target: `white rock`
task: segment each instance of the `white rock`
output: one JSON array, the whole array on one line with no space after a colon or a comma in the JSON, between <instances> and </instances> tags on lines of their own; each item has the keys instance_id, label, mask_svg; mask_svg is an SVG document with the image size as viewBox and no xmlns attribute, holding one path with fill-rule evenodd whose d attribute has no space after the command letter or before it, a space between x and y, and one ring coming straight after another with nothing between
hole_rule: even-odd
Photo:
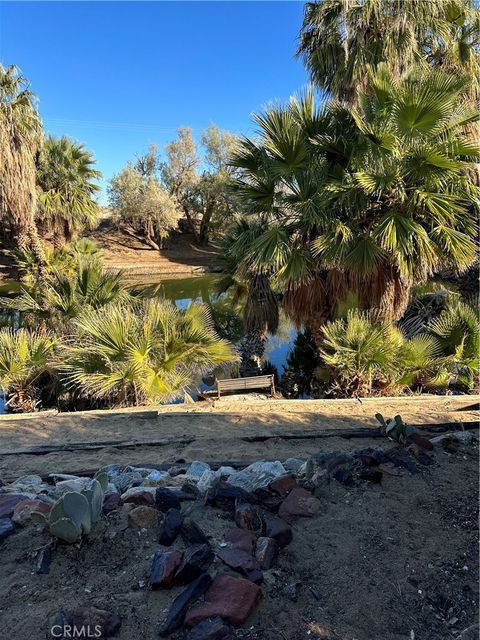
<instances>
[{"instance_id":1,"label":"white rock","mask_svg":"<svg viewBox=\"0 0 480 640\"><path fill-rule=\"evenodd\" d=\"M266 486L275 479L288 473L280 461L258 461L240 471L236 472L228 477L228 483L242 488L248 491L254 491L259 488Z\"/></svg>"},{"instance_id":2,"label":"white rock","mask_svg":"<svg viewBox=\"0 0 480 640\"><path fill-rule=\"evenodd\" d=\"M55 493L59 495L69 492L79 492L90 487L91 479L89 478L78 477L74 479L64 480L56 483L55 489Z\"/></svg>"},{"instance_id":3,"label":"white rock","mask_svg":"<svg viewBox=\"0 0 480 640\"><path fill-rule=\"evenodd\" d=\"M198 481L197 488L201 494L205 494L215 481L217 478L216 473L210 469L206 469Z\"/></svg>"},{"instance_id":4,"label":"white rock","mask_svg":"<svg viewBox=\"0 0 480 640\"><path fill-rule=\"evenodd\" d=\"M209 465L207 463L200 461L193 461L187 470L186 475L195 478L200 479L204 472L208 470L211 470Z\"/></svg>"},{"instance_id":5,"label":"white rock","mask_svg":"<svg viewBox=\"0 0 480 640\"><path fill-rule=\"evenodd\" d=\"M233 467L227 466L221 466L215 473L215 477L219 478L223 476L227 476L227 477L235 473L236 473L236 471Z\"/></svg>"},{"instance_id":6,"label":"white rock","mask_svg":"<svg viewBox=\"0 0 480 640\"><path fill-rule=\"evenodd\" d=\"M454 438L464 444L470 444L476 439L473 433L469 431L456 431L454 432L446 433L435 437L430 439L432 444L436 444L441 443L443 439L450 438Z\"/></svg>"},{"instance_id":7,"label":"white rock","mask_svg":"<svg viewBox=\"0 0 480 640\"><path fill-rule=\"evenodd\" d=\"M146 479L151 480L159 480L162 478L169 477L169 475L167 472L163 471L156 470L152 470L147 476Z\"/></svg>"},{"instance_id":8,"label":"white rock","mask_svg":"<svg viewBox=\"0 0 480 640\"><path fill-rule=\"evenodd\" d=\"M288 458L284 463L284 467L289 471L293 473L297 473L304 464L304 461L301 460L296 458Z\"/></svg>"},{"instance_id":9,"label":"white rock","mask_svg":"<svg viewBox=\"0 0 480 640\"><path fill-rule=\"evenodd\" d=\"M26 476L22 476L13 482L14 486L19 484L27 486L29 485L34 486L39 486L43 485L43 482L41 477L37 475L24 475Z\"/></svg>"}]
</instances>

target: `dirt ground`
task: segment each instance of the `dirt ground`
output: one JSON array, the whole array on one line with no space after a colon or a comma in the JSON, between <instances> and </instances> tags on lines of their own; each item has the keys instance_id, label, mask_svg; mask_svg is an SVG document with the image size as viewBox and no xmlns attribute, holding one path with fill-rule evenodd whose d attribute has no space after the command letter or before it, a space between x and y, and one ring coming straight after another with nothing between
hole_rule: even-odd
<instances>
[{"instance_id":1,"label":"dirt ground","mask_svg":"<svg viewBox=\"0 0 480 640\"><path fill-rule=\"evenodd\" d=\"M477 522L478 518L478 445L469 445L452 454L435 447L435 462L413 474L395 468L395 475L384 474L382 483L349 488L334 482L320 489L321 512L316 518L300 520L294 526L294 542L281 552L278 568L265 572L262 602L236 638L247 640L457 640L460 632L475 624L478 608ZM305 440L270 439L263 442L245 442L247 436L363 427L372 424L376 410L389 417L399 412L410 423L476 420L477 412L462 409L479 401L478 397L449 398L336 401L229 403L223 400L214 407L164 407L154 419L140 413L45 416L0 419L0 477L36 472L65 471L100 466L108 462L141 464L171 462L179 458L209 460L302 457L319 450L347 450L367 446L388 446L387 441L332 438ZM1 543L0 617L6 636L14 640L42 640L60 609L68 610L82 605L109 609L123 617L120 640L154 640L170 603L182 588L151 592L141 584L148 579L152 556L158 548L158 531L136 532L126 526L126 515L120 512L99 526L95 539L79 548L63 546L56 549L50 575L36 575L32 570L36 550L46 542L45 535L28 526ZM194 435L191 443L129 449L107 447L99 450L66 452L37 456L4 454L44 443L98 442L113 439L177 439ZM216 549L231 524L225 513L196 501L183 507L209 535ZM284 588L294 583L298 589L295 602ZM184 640L184 631L169 637Z\"/></svg>"},{"instance_id":2,"label":"dirt ground","mask_svg":"<svg viewBox=\"0 0 480 640\"><path fill-rule=\"evenodd\" d=\"M146 276L189 274L196 274L218 270L218 250L211 246L205 247L197 246L191 234L173 232L167 240L165 248L159 252L122 230L113 226L109 221L105 221L96 229L86 235L102 248L106 266L116 269L123 269L127 278L132 278Z\"/></svg>"},{"instance_id":3,"label":"dirt ground","mask_svg":"<svg viewBox=\"0 0 480 640\"><path fill-rule=\"evenodd\" d=\"M355 448L361 445L358 440L328 439L285 439L273 437L262 442L252 442L242 439L258 436L272 436L293 433L379 426L374 417L378 411L388 418L400 413L404 420L412 424L454 421L476 421L479 411L463 409L478 404L480 396L423 396L408 398L345 400L280 401L276 400L233 402L227 398L211 403L197 403L189 405L171 405L143 410L108 411L8 416L0 416L0 478L12 478L28 473L70 472L98 468L104 464L115 463L122 465L149 463L161 464L173 462L177 459L215 461L243 461L247 463L260 459L304 458L320 449ZM75 443L95 444L99 442L108 443L100 449L75 451L59 451L45 455L19 454L36 446ZM139 444L133 448L116 448L110 441L134 442ZM156 446L141 446L143 442L162 442Z\"/></svg>"}]
</instances>

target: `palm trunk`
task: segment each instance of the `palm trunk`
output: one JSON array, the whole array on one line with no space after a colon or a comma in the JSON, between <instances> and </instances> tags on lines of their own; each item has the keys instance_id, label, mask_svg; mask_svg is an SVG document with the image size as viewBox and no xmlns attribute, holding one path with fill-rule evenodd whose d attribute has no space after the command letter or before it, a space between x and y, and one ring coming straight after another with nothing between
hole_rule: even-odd
<instances>
[{"instance_id":1,"label":"palm trunk","mask_svg":"<svg viewBox=\"0 0 480 640\"><path fill-rule=\"evenodd\" d=\"M259 375L261 372L261 360L264 354L267 340L267 336L263 332L256 330L252 330L246 334L240 346L241 363L240 364L240 372L242 376L250 376Z\"/></svg>"}]
</instances>

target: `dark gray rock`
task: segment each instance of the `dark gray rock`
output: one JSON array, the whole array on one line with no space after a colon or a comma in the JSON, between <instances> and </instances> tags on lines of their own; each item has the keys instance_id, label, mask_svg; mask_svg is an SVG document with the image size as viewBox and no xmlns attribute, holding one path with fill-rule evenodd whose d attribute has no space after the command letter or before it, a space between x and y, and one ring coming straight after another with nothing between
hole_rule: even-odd
<instances>
[{"instance_id":1,"label":"dark gray rock","mask_svg":"<svg viewBox=\"0 0 480 640\"><path fill-rule=\"evenodd\" d=\"M157 488L155 496L155 502L158 509L166 513L169 509L181 509L180 501L177 495L172 491L166 488Z\"/></svg>"},{"instance_id":2,"label":"dark gray rock","mask_svg":"<svg viewBox=\"0 0 480 640\"><path fill-rule=\"evenodd\" d=\"M216 486L212 487L206 494L205 501L206 504L218 507L227 511L234 511L237 502L248 503L253 504L257 502L257 497L253 494L239 487L232 486L224 482L219 482Z\"/></svg>"},{"instance_id":3,"label":"dark gray rock","mask_svg":"<svg viewBox=\"0 0 480 640\"><path fill-rule=\"evenodd\" d=\"M51 563L53 558L53 549L51 544L48 544L41 548L36 557L35 568L35 572L38 574L49 574L50 570Z\"/></svg>"},{"instance_id":4,"label":"dark gray rock","mask_svg":"<svg viewBox=\"0 0 480 640\"><path fill-rule=\"evenodd\" d=\"M0 541L6 538L15 532L15 527L11 521L10 518L0 518Z\"/></svg>"},{"instance_id":5,"label":"dark gray rock","mask_svg":"<svg viewBox=\"0 0 480 640\"><path fill-rule=\"evenodd\" d=\"M298 598L298 593L297 584L295 583L289 583L284 587L284 591L285 595L289 600L293 602L297 602Z\"/></svg>"},{"instance_id":6,"label":"dark gray rock","mask_svg":"<svg viewBox=\"0 0 480 640\"><path fill-rule=\"evenodd\" d=\"M205 619L191 629L187 636L187 640L234 640L235 636L235 632L231 626L225 622L222 618L217 616L218 617Z\"/></svg>"},{"instance_id":7,"label":"dark gray rock","mask_svg":"<svg viewBox=\"0 0 480 640\"><path fill-rule=\"evenodd\" d=\"M361 480L365 480L374 483L381 483L383 475L383 473L380 469L376 468L366 468L360 471L359 476Z\"/></svg>"},{"instance_id":8,"label":"dark gray rock","mask_svg":"<svg viewBox=\"0 0 480 640\"><path fill-rule=\"evenodd\" d=\"M175 598L164 621L161 626L159 633L160 637L165 637L182 626L189 604L193 601L205 593L211 585L212 579L208 574L204 573L196 578L190 585Z\"/></svg>"},{"instance_id":9,"label":"dark gray rock","mask_svg":"<svg viewBox=\"0 0 480 640\"><path fill-rule=\"evenodd\" d=\"M196 523L195 521L188 517L183 519L180 531L182 536L188 543L193 544L209 544L209 540L205 534Z\"/></svg>"},{"instance_id":10,"label":"dark gray rock","mask_svg":"<svg viewBox=\"0 0 480 640\"><path fill-rule=\"evenodd\" d=\"M160 544L167 546L170 546L176 538L181 528L184 517L179 509L174 508L167 511L161 530L159 540Z\"/></svg>"},{"instance_id":11,"label":"dark gray rock","mask_svg":"<svg viewBox=\"0 0 480 640\"><path fill-rule=\"evenodd\" d=\"M288 545L292 540L293 536L292 529L289 524L279 517L269 513L265 512L262 514L263 526L263 530L262 532L265 537L273 538L278 544L282 548Z\"/></svg>"},{"instance_id":12,"label":"dark gray rock","mask_svg":"<svg viewBox=\"0 0 480 640\"><path fill-rule=\"evenodd\" d=\"M200 544L198 545L193 545L185 550L182 561L175 574L174 579L174 583L178 585L184 585L189 583L208 570L214 559L214 554L209 544Z\"/></svg>"}]
</instances>

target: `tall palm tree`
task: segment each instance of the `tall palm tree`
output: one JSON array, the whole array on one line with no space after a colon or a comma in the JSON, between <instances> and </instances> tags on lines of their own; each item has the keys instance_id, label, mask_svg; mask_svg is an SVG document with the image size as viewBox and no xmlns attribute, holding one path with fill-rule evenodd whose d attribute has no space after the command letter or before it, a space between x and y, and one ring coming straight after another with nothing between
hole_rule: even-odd
<instances>
[{"instance_id":1,"label":"tall palm tree","mask_svg":"<svg viewBox=\"0 0 480 640\"><path fill-rule=\"evenodd\" d=\"M45 141L37 161L37 182L39 189L37 218L43 227L53 234L53 242L56 249L61 248L65 243L70 242L74 234L85 226L93 224L97 220L98 206L94 198L95 193L100 190L95 181L102 175L94 167L95 160L92 155L82 144L74 142L65 136L57 138L49 136Z\"/></svg>"},{"instance_id":2,"label":"tall palm tree","mask_svg":"<svg viewBox=\"0 0 480 640\"><path fill-rule=\"evenodd\" d=\"M0 214L12 227L18 248L23 251L30 250L34 252L40 265L44 263L44 256L34 219L37 201L35 178L35 158L42 141L42 125L34 102L35 96L29 89L28 82L16 66L5 67L0 65Z\"/></svg>"},{"instance_id":3,"label":"tall palm tree","mask_svg":"<svg viewBox=\"0 0 480 640\"><path fill-rule=\"evenodd\" d=\"M412 283L424 280L443 266L462 272L475 258L474 235L480 193L465 171L480 153L463 132L465 125L478 119L478 113L462 106L460 98L466 81L453 74L437 71L414 71L397 80L384 65L370 78L371 92L360 97L358 109L333 103L323 110L316 109L312 91L284 108L273 108L256 118L260 128L258 141L244 140L242 148L232 161L245 172L235 187L253 216L259 217L266 229L255 238L246 238L242 261L249 268L268 275L276 287L284 292L284 305L298 323L309 322L318 341L322 341L320 326L335 315L338 305L350 290L356 293L360 308L377 308L385 318L396 319L402 314L410 297Z\"/></svg>"},{"instance_id":4,"label":"tall palm tree","mask_svg":"<svg viewBox=\"0 0 480 640\"><path fill-rule=\"evenodd\" d=\"M365 89L368 79L368 68L375 70L380 63L387 63L395 75L400 75L414 65L435 66L466 73L470 76L470 83L464 89L474 97L478 97L480 82L479 44L480 12L474 0L324 0L306 3L303 25L300 34L297 54L302 57L314 83L332 96L352 103L356 102L359 87Z\"/></svg>"}]
</instances>

